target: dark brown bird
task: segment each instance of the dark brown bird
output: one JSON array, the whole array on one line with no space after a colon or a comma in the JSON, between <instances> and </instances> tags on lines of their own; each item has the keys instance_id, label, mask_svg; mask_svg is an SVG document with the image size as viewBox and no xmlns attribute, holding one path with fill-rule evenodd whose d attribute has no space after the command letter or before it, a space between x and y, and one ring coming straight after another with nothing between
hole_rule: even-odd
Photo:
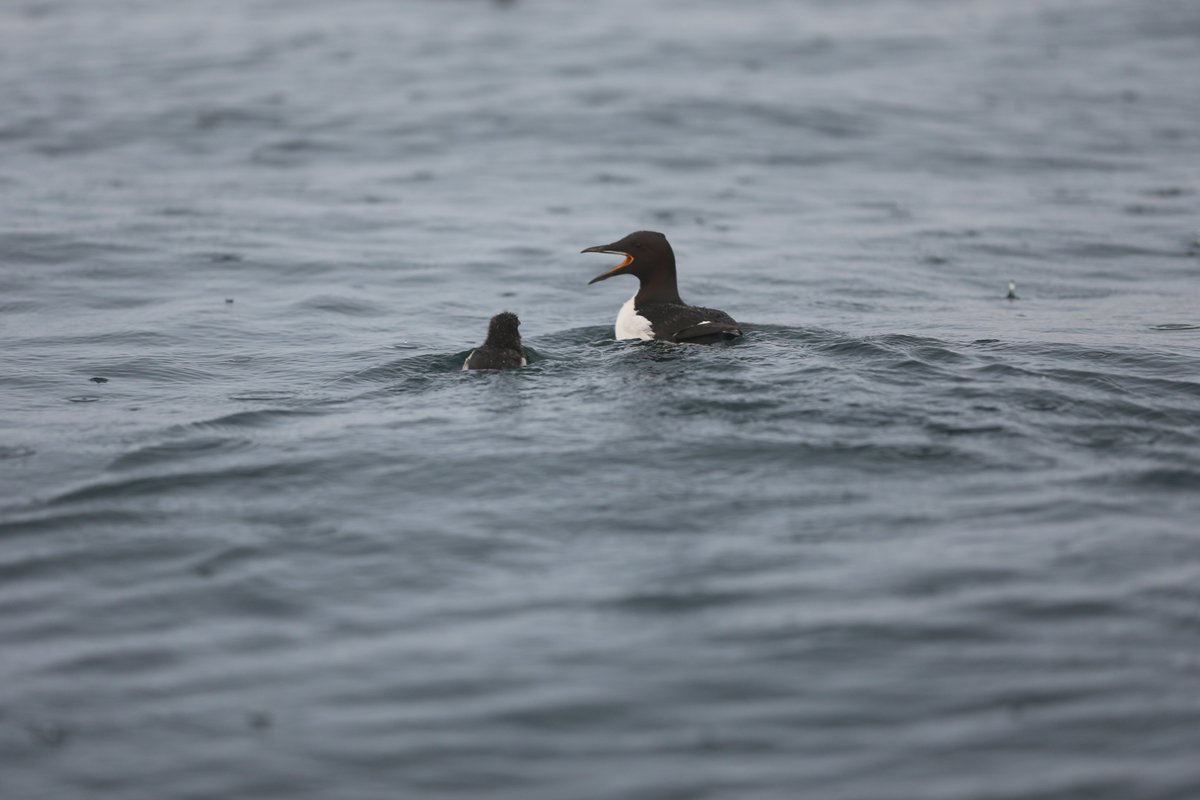
<instances>
[{"instance_id":1,"label":"dark brown bird","mask_svg":"<svg viewBox=\"0 0 1200 800\"><path fill-rule=\"evenodd\" d=\"M639 279L639 290L619 311L615 326L616 339L658 340L709 344L739 338L742 334L741 326L729 315L721 310L688 305L680 297L677 286L675 258L672 248L662 233L651 231L637 231L611 244L586 248L582 252L616 253L625 256L623 262L590 280L589 285L622 274L632 274Z\"/></svg>"},{"instance_id":2,"label":"dark brown bird","mask_svg":"<svg viewBox=\"0 0 1200 800\"><path fill-rule=\"evenodd\" d=\"M518 330L520 322L516 314L507 311L496 315L490 321L487 337L484 343L470 353L464 362L463 369L508 369L526 366L527 362Z\"/></svg>"}]
</instances>

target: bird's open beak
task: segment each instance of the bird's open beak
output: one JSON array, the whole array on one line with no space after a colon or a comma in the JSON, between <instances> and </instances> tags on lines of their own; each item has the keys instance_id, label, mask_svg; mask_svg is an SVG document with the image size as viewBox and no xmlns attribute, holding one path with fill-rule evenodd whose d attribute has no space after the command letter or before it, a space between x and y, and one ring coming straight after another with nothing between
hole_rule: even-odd
<instances>
[{"instance_id":1,"label":"bird's open beak","mask_svg":"<svg viewBox=\"0 0 1200 800\"><path fill-rule=\"evenodd\" d=\"M628 267L632 264L634 260L633 256L620 250L613 249L614 245L605 245L586 248L580 252L587 253L593 252L600 253L611 253L624 256L624 260L616 266L600 274L587 283L589 285L607 279L614 276L628 272Z\"/></svg>"}]
</instances>

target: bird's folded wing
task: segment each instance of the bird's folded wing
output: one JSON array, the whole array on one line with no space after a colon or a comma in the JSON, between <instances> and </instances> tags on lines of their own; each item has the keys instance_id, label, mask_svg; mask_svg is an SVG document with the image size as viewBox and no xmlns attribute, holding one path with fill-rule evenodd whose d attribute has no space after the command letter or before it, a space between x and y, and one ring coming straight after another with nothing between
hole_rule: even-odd
<instances>
[{"instance_id":1,"label":"bird's folded wing","mask_svg":"<svg viewBox=\"0 0 1200 800\"><path fill-rule=\"evenodd\" d=\"M681 329L673 334L674 341L679 342L706 340L710 342L719 340L736 338L742 335L741 327L737 324L720 322L706 321Z\"/></svg>"}]
</instances>

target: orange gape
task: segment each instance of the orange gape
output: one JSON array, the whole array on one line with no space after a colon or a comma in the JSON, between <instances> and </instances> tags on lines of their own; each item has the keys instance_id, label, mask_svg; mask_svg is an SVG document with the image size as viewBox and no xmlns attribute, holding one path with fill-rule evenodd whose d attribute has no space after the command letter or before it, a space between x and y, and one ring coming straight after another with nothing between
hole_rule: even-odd
<instances>
[{"instance_id":1,"label":"orange gape","mask_svg":"<svg viewBox=\"0 0 1200 800\"><path fill-rule=\"evenodd\" d=\"M634 259L632 255L625 254L625 260L604 273L606 275L615 271L623 268L633 263Z\"/></svg>"}]
</instances>

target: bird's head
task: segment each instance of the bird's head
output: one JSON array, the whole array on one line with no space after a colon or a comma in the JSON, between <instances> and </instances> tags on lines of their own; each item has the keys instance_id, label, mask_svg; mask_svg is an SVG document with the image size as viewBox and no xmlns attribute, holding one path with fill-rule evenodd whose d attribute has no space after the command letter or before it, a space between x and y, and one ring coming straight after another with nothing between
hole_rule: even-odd
<instances>
[{"instance_id":1,"label":"bird's head","mask_svg":"<svg viewBox=\"0 0 1200 800\"><path fill-rule=\"evenodd\" d=\"M636 231L615 242L609 244L585 248L581 253L610 253L624 256L624 261L590 280L588 285L622 274L632 274L643 280L661 274L669 274L673 282L675 267L675 261L672 249L665 236L661 233L653 231Z\"/></svg>"},{"instance_id":2,"label":"bird's head","mask_svg":"<svg viewBox=\"0 0 1200 800\"><path fill-rule=\"evenodd\" d=\"M520 323L518 316L511 312L506 311L495 315L490 320L486 343L491 346L515 349L520 349L521 345L520 335L518 330Z\"/></svg>"}]
</instances>

